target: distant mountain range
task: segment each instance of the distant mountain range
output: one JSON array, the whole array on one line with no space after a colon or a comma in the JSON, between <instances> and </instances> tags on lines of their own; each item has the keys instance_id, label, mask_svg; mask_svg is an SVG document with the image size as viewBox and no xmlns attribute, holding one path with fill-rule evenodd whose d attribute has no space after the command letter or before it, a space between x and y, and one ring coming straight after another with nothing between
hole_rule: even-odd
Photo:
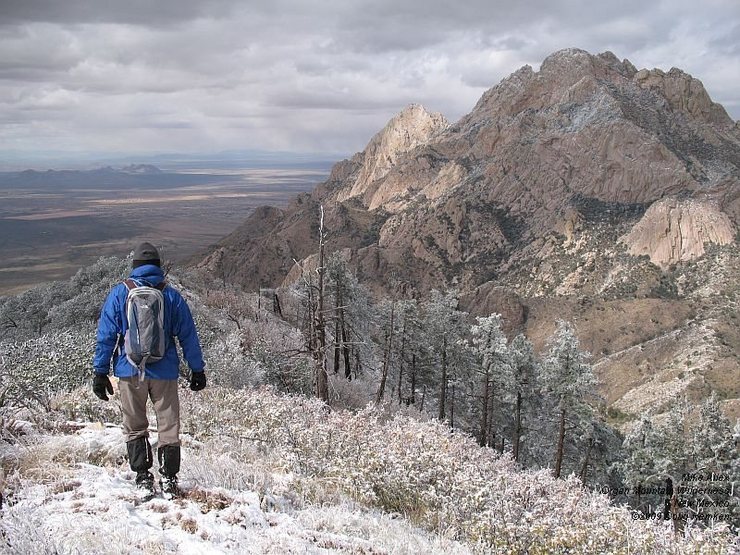
<instances>
[{"instance_id":1,"label":"distant mountain range","mask_svg":"<svg viewBox=\"0 0 740 555\"><path fill-rule=\"evenodd\" d=\"M56 189L75 188L82 189L106 187L144 188L151 187L179 187L191 184L201 184L211 182L237 181L241 176L179 173L170 171L166 172L153 165L145 164L132 164L116 169L108 166L90 170L48 170L44 171L30 170L15 172L0 172L0 188L17 188Z\"/></svg>"},{"instance_id":2,"label":"distant mountain range","mask_svg":"<svg viewBox=\"0 0 740 555\"><path fill-rule=\"evenodd\" d=\"M26 153L8 150L0 150L0 171L21 171L27 168L65 168L79 170L88 170L92 168L108 166L119 167L129 165L153 165L168 171L176 170L246 168L326 168L342 158L344 154L328 153L308 153L281 151L241 150L231 150L212 153L174 153L127 155L103 154L80 154L60 152L37 153L30 155Z\"/></svg>"},{"instance_id":3,"label":"distant mountain range","mask_svg":"<svg viewBox=\"0 0 740 555\"><path fill-rule=\"evenodd\" d=\"M559 317L574 321L584 346L593 353L605 396L615 412L633 417L648 408L661 411L680 394L699 399L716 390L729 412L740 416L740 333L736 324L740 268L737 234L740 217L740 125L710 99L700 81L682 71L640 70L609 52L595 55L573 48L549 55L537 73L527 65L485 93L470 114L453 124L415 104L405 109L371 140L364 151L335 165L330 178L309 194L299 195L287 209L262 207L198 264L249 288L290 283L299 276L293 259L315 269L319 204L325 207L330 249L340 251L364 282L377 292L416 296L435 288L457 288L464 307L476 314L502 312L510 333L525 331L540 349Z\"/></svg>"}]
</instances>

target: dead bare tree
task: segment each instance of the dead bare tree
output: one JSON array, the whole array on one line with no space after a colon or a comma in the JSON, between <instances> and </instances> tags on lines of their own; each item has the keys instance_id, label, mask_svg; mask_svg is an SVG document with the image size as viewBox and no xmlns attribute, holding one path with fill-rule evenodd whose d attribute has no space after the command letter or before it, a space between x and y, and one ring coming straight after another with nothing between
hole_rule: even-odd
<instances>
[{"instance_id":1,"label":"dead bare tree","mask_svg":"<svg viewBox=\"0 0 740 555\"><path fill-rule=\"evenodd\" d=\"M326 328L324 308L325 304L325 269L324 264L326 236L324 228L324 210L323 205L320 205L319 236L319 258L317 270L318 277L317 296L317 309L315 315L315 323L314 327L316 340L314 346L313 354L315 362L315 370L316 396L323 401L328 403L329 399L328 382L326 347Z\"/></svg>"}]
</instances>

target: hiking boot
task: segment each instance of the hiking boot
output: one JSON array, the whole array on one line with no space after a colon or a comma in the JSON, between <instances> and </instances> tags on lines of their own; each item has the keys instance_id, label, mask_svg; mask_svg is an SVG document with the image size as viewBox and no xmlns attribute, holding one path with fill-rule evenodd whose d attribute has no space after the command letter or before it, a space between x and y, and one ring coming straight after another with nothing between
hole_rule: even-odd
<instances>
[{"instance_id":1,"label":"hiking boot","mask_svg":"<svg viewBox=\"0 0 740 555\"><path fill-rule=\"evenodd\" d=\"M182 493L178 485L178 480L176 476L169 477L163 476L160 480L160 484L161 490L164 495L169 495L173 497L179 497Z\"/></svg>"},{"instance_id":2,"label":"hiking boot","mask_svg":"<svg viewBox=\"0 0 740 555\"><path fill-rule=\"evenodd\" d=\"M151 493L155 493L154 484L154 476L149 472L138 472L136 478L135 482L138 489L144 490Z\"/></svg>"},{"instance_id":3,"label":"hiking boot","mask_svg":"<svg viewBox=\"0 0 740 555\"><path fill-rule=\"evenodd\" d=\"M178 496L182 493L178 486L177 474L180 468L181 449L179 445L166 445L158 448L157 452L159 464L160 484L163 494L167 494L173 496Z\"/></svg>"}]
</instances>

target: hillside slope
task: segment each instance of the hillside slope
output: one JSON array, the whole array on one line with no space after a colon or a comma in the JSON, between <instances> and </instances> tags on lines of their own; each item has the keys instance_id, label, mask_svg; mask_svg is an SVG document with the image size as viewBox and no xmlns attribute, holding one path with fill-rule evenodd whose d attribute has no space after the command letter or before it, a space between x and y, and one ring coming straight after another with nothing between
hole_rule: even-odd
<instances>
[{"instance_id":1,"label":"hillside slope","mask_svg":"<svg viewBox=\"0 0 740 555\"><path fill-rule=\"evenodd\" d=\"M705 530L690 524L687 538L674 534L671 522L635 519L625 507L612 506L607 496L585 489L578 479L555 480L548 470L522 471L510 460L437 422L420 422L403 414L388 419L377 411L327 413L323 403L299 397L278 396L268 390L254 391L209 388L196 394L183 389L183 460L181 476L184 498L143 500L133 486L120 427L82 421L80 414L103 419L119 412L117 395L108 403L99 402L87 388L74 391L59 400L69 420L59 420L60 414L46 414L46 425L57 420L53 432L38 433L26 424L24 434L4 446L4 468L9 472L3 490L12 497L0 520L0 551L10 553L296 553L351 553L355 554L454 553L659 553L732 553L732 538L722 526Z\"/></svg>"}]
</instances>

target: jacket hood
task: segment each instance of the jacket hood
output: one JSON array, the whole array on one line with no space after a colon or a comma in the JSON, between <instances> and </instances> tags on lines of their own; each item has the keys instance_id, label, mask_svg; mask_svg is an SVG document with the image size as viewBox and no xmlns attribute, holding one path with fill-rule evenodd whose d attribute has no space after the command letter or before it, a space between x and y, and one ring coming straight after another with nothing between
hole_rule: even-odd
<instances>
[{"instance_id":1,"label":"jacket hood","mask_svg":"<svg viewBox=\"0 0 740 555\"><path fill-rule=\"evenodd\" d=\"M137 281L146 281L149 285L154 286L158 285L164 281L164 273L160 267L152 264L145 264L132 270L129 277Z\"/></svg>"}]
</instances>

